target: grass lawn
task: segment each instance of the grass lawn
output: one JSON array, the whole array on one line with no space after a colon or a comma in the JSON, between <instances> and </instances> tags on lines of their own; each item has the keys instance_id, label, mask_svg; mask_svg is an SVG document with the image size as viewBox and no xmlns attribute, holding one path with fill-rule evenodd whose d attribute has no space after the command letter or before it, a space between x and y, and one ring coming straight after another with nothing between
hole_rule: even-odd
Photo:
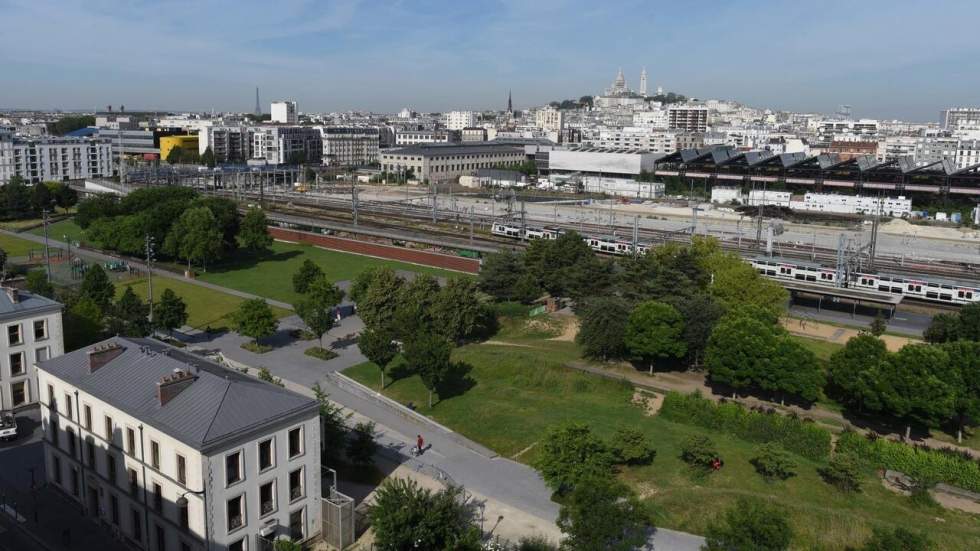
<instances>
[{"instance_id":1,"label":"grass lawn","mask_svg":"<svg viewBox=\"0 0 980 551\"><path fill-rule=\"evenodd\" d=\"M0 249L4 250L10 258L17 257L26 257L31 249L43 250L43 246L34 242L0 233Z\"/></svg>"},{"instance_id":2,"label":"grass lawn","mask_svg":"<svg viewBox=\"0 0 980 551\"><path fill-rule=\"evenodd\" d=\"M769 499L789 514L796 533L793 549L838 549L862 543L874 526L904 527L928 531L939 549L959 550L974 549L980 535L980 517L948 511L916 508L908 498L886 491L871 472L865 474L863 493L845 496L821 481L815 469L821 464L797 457L799 475L785 482L765 483L748 462L754 451L753 444L706 430L644 415L643 409L631 403L633 389L628 385L564 368L562 363L579 358L579 349L574 343L527 337L506 321L495 339L509 344L471 344L455 350L454 359L471 363L474 386L464 393L427 407L427 393L417 376L389 381L384 394L403 403L414 402L419 411L502 454L531 464L537 452L534 446L550 427L573 420L587 423L606 438L619 426L636 426L645 432L658 452L652 466L626 469L621 474L656 511L655 525L703 534L708 523L741 495ZM681 443L692 434L711 436L726 462L723 470L702 480L693 476L679 458ZM350 368L343 373L370 387L378 388L380 376L377 367L367 362Z\"/></svg>"},{"instance_id":3,"label":"grass lawn","mask_svg":"<svg viewBox=\"0 0 980 551\"><path fill-rule=\"evenodd\" d=\"M165 289L171 289L187 303L188 325L200 329L209 326L215 329L230 325L229 315L235 310L244 299L181 281L162 277L154 277L153 284L155 301L159 301L159 297ZM138 279L116 284L117 296L121 296L126 287L132 287L135 293L143 299L147 297L148 287L146 279ZM273 312L280 318L290 314L287 310L273 307Z\"/></svg>"},{"instance_id":4,"label":"grass lawn","mask_svg":"<svg viewBox=\"0 0 980 551\"><path fill-rule=\"evenodd\" d=\"M64 236L67 236L73 242L85 242L83 235L83 230L77 225L73 219L67 219L48 225L48 238L60 241L64 241ZM41 236L45 235L43 227L31 229L30 233Z\"/></svg>"},{"instance_id":5,"label":"grass lawn","mask_svg":"<svg viewBox=\"0 0 980 551\"><path fill-rule=\"evenodd\" d=\"M404 270L446 277L458 274L449 271L347 253L326 250L307 245L276 242L271 248L271 253L258 257L240 250L232 261L209 267L207 272L198 274L199 279L227 287L286 302L291 304L298 301L299 297L292 289L292 276L306 258L314 261L331 281L349 280L365 269L371 267L385 265L397 270Z\"/></svg>"},{"instance_id":6,"label":"grass lawn","mask_svg":"<svg viewBox=\"0 0 980 551\"><path fill-rule=\"evenodd\" d=\"M825 362L829 360L830 356L835 352L843 348L842 344L832 342L824 340L805 337L797 335L791 335L791 337L815 354L818 359Z\"/></svg>"}]
</instances>

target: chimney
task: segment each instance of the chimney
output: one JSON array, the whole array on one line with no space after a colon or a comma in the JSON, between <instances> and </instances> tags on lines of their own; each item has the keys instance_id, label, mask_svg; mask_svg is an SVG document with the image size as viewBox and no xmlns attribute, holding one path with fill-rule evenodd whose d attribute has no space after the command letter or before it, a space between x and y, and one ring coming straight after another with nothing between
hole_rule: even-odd
<instances>
[{"instance_id":1,"label":"chimney","mask_svg":"<svg viewBox=\"0 0 980 551\"><path fill-rule=\"evenodd\" d=\"M20 302L20 296L17 288L4 286L3 289L6 293L13 304L16 304Z\"/></svg>"},{"instance_id":2,"label":"chimney","mask_svg":"<svg viewBox=\"0 0 980 551\"><path fill-rule=\"evenodd\" d=\"M122 354L125 350L125 348L116 343L110 343L103 345L98 345L94 347L88 352L90 373L93 373Z\"/></svg>"},{"instance_id":3,"label":"chimney","mask_svg":"<svg viewBox=\"0 0 980 551\"><path fill-rule=\"evenodd\" d=\"M160 405L164 406L198 378L187 370L179 368L174 370L173 375L164 377L161 381L157 383L157 394Z\"/></svg>"}]
</instances>

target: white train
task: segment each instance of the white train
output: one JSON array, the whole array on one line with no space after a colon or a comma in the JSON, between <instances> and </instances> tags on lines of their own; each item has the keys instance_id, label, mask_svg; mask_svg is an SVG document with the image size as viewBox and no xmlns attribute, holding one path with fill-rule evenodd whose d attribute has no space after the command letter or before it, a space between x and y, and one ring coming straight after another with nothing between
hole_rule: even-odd
<instances>
[{"instance_id":1,"label":"white train","mask_svg":"<svg viewBox=\"0 0 980 551\"><path fill-rule=\"evenodd\" d=\"M885 274L858 273L851 273L843 286L851 288L898 294L931 302L962 305L980 301L980 287L973 286L960 282L939 279ZM836 270L822 266L793 260L765 258L756 258L749 260L753 267L761 274L774 279L793 280L832 286L836 285Z\"/></svg>"},{"instance_id":2,"label":"white train","mask_svg":"<svg viewBox=\"0 0 980 551\"><path fill-rule=\"evenodd\" d=\"M544 239L554 240L564 233L563 229L547 227L540 228L536 227L528 227L522 228L516 225L497 222L492 225L491 234L518 239L522 237L527 240ZM588 236L583 236L583 240L594 250L601 253L625 256L634 254L634 247L632 241L610 236L606 237ZM646 245L638 244L636 248L639 254L643 254L650 248Z\"/></svg>"}]
</instances>

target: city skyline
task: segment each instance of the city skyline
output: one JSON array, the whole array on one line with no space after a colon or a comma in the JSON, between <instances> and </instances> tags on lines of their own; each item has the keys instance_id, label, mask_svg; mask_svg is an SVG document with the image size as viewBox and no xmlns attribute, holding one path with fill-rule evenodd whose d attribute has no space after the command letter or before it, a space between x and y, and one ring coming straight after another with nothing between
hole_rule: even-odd
<instances>
[{"instance_id":1,"label":"city skyline","mask_svg":"<svg viewBox=\"0 0 980 551\"><path fill-rule=\"evenodd\" d=\"M261 89L264 111L272 99L295 99L303 112L360 111L395 112L405 106L420 111L505 109L508 90L513 90L515 108L528 108L557 100L601 93L622 66L630 87L638 88L640 70L646 67L651 94L658 86L690 97L729 99L759 108L829 113L842 104L853 104L855 117L936 121L943 107L978 103L971 91L980 87L980 66L970 24L980 12L978 4L954 1L938 3L827 2L819 10L797 4L749 8L748 4L709 2L688 6L633 1L601 6L575 1L540 2L529 5L508 0L459 4L447 2L283 2L275 4L176 1L163 11L153 3L89 2L83 6L54 0L0 0L9 28L0 39L2 108L87 110L122 104L134 109L252 112L255 85Z\"/></svg>"}]
</instances>

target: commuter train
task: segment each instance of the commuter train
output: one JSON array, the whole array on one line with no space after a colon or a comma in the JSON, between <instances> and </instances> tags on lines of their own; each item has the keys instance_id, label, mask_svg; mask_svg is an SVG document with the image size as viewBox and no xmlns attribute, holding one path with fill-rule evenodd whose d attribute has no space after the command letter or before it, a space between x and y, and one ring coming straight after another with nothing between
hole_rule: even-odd
<instances>
[{"instance_id":1,"label":"commuter train","mask_svg":"<svg viewBox=\"0 0 980 551\"><path fill-rule=\"evenodd\" d=\"M843 286L849 288L891 293L931 302L960 305L980 302L980 287L969 284L932 277L919 277L884 274L851 273ZM816 264L793 260L761 257L747 260L760 274L778 280L793 280L829 286L836 286L837 270ZM553 240L564 233L563 229L548 227L525 227L497 222L493 224L491 232L495 235L517 239L523 238L527 240L546 239ZM634 255L633 241L612 236L583 236L583 240L595 251L618 256ZM651 246L641 243L636 246L638 255L646 253Z\"/></svg>"}]
</instances>

